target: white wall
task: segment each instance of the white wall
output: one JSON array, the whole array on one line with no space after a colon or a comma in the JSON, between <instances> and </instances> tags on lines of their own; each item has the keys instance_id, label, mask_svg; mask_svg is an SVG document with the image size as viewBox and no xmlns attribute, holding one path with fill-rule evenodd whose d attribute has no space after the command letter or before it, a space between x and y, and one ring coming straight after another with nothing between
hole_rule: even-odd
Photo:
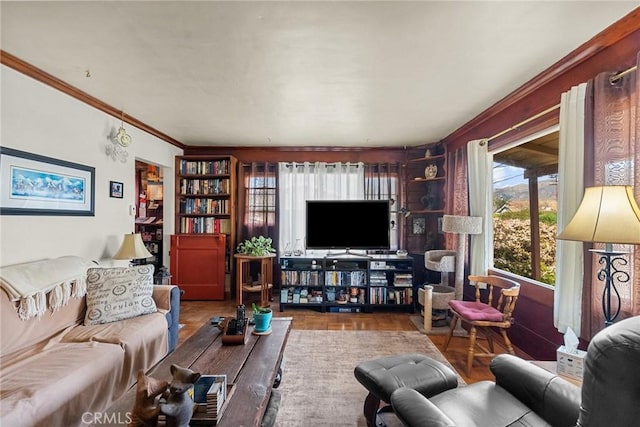
<instances>
[{"instance_id":1,"label":"white wall","mask_svg":"<svg viewBox=\"0 0 640 427\"><path fill-rule=\"evenodd\" d=\"M164 239L173 233L174 195L174 156L183 154L182 150L126 123L124 127L132 137L133 143L128 147L129 157L126 164L106 156L105 147L109 142L108 137L120 127L121 121L73 98L7 67L1 66L0 145L53 158L95 167L95 216L0 216L0 266L63 255L77 255L96 260L110 258L120 245L123 234L134 231L134 217L129 214L129 206L136 203L135 185L135 158L164 167L165 212ZM109 180L124 182L124 199L109 198ZM164 264L168 266L168 244L165 244ZM0 183L1 192L6 183Z\"/></svg>"}]
</instances>

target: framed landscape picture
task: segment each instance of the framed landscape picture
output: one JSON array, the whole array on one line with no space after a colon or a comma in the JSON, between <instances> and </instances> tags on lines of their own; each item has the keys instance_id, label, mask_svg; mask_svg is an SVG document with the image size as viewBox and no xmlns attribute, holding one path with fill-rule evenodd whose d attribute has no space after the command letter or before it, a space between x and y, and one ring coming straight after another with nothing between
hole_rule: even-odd
<instances>
[{"instance_id":1,"label":"framed landscape picture","mask_svg":"<svg viewBox=\"0 0 640 427\"><path fill-rule=\"evenodd\" d=\"M0 192L0 215L44 215L77 216L94 216L95 202L95 168L79 164L0 146L0 184L2 188Z\"/></svg>"}]
</instances>

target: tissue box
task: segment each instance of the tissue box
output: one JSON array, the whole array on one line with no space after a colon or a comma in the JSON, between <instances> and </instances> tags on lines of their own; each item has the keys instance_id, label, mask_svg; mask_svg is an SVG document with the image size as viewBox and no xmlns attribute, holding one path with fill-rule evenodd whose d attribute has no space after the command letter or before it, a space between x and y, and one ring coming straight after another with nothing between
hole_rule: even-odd
<instances>
[{"instance_id":1,"label":"tissue box","mask_svg":"<svg viewBox=\"0 0 640 427\"><path fill-rule=\"evenodd\" d=\"M562 375L579 380L582 380L583 374L584 359L587 353L586 351L579 350L575 350L575 352L570 352L564 345L557 348L557 366L556 370L559 375Z\"/></svg>"}]
</instances>

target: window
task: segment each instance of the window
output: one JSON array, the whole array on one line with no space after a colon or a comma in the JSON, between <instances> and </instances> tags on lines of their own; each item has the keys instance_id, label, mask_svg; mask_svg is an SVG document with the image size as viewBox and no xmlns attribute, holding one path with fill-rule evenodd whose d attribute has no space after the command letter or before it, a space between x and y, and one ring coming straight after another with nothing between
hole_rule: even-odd
<instances>
[{"instance_id":1,"label":"window","mask_svg":"<svg viewBox=\"0 0 640 427\"><path fill-rule=\"evenodd\" d=\"M255 236L262 235L272 237L274 246L278 243L276 238L277 198L277 164L273 163L255 162L253 163L244 163L240 165L240 195L238 203L239 207L238 211L241 218L237 235L239 241Z\"/></svg>"},{"instance_id":2,"label":"window","mask_svg":"<svg viewBox=\"0 0 640 427\"><path fill-rule=\"evenodd\" d=\"M281 163L279 167L278 186L279 202L279 238L283 245L289 244L293 246L298 242L305 242L306 200L358 200L362 199L377 200L393 199L394 203L391 207L391 222L390 226L391 250L398 249L398 165L351 163L319 163ZM317 255L323 251L313 251Z\"/></svg>"},{"instance_id":3,"label":"window","mask_svg":"<svg viewBox=\"0 0 640 427\"><path fill-rule=\"evenodd\" d=\"M245 187L247 204L248 208L245 213L244 224L252 224L258 227L275 224L276 206L276 175L248 175L246 179Z\"/></svg>"},{"instance_id":4,"label":"window","mask_svg":"<svg viewBox=\"0 0 640 427\"><path fill-rule=\"evenodd\" d=\"M558 131L554 131L493 154L493 267L549 285L555 285L555 260L557 225L556 221L557 213Z\"/></svg>"},{"instance_id":5,"label":"window","mask_svg":"<svg viewBox=\"0 0 640 427\"><path fill-rule=\"evenodd\" d=\"M398 249L400 221L404 220L404 212L400 206L399 195L399 175L398 177L399 167L397 164L369 164L365 165L365 198L373 200L391 200L390 225L390 250L394 251Z\"/></svg>"}]
</instances>

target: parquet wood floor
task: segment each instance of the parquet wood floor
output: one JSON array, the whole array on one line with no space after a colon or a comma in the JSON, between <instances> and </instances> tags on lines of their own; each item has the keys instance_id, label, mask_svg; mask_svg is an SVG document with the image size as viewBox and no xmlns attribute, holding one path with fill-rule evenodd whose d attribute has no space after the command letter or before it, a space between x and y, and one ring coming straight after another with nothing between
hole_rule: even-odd
<instances>
[{"instance_id":1,"label":"parquet wood floor","mask_svg":"<svg viewBox=\"0 0 640 427\"><path fill-rule=\"evenodd\" d=\"M373 313L322 313L313 310L298 307L280 312L277 303L271 303L274 310L274 316L293 318L292 329L323 330L372 330L411 331L416 329L406 312L392 311L377 311ZM205 323L215 316L235 317L235 300L228 299L224 301L181 301L180 321L183 326L179 333L179 343L183 342ZM472 376L465 375L466 358L468 346L468 339L454 337L445 356L467 383L471 383L483 380L494 380L489 368L489 358L475 359ZM441 351L446 337L442 335L430 335L430 339ZM251 315L247 306L247 316Z\"/></svg>"}]
</instances>

